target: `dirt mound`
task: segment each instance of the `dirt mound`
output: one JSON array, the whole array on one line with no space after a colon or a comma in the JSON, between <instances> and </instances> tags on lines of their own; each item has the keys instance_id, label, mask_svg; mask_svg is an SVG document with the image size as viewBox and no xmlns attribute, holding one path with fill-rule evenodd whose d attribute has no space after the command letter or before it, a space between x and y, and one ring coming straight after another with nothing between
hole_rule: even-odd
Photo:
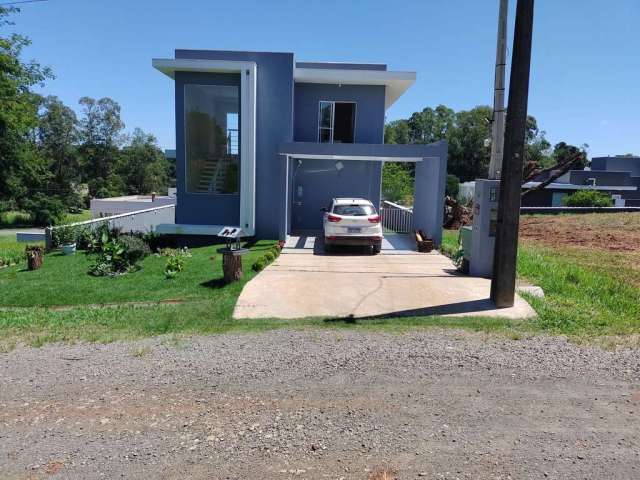
<instances>
[{"instance_id":1,"label":"dirt mound","mask_svg":"<svg viewBox=\"0 0 640 480\"><path fill-rule=\"evenodd\" d=\"M520 237L524 240L528 240L550 246L563 246L593 248L602 250L622 252L629 252L640 251L640 213L622 213L616 214L605 213L601 214L559 215L544 215L522 216L520 222Z\"/></svg>"}]
</instances>

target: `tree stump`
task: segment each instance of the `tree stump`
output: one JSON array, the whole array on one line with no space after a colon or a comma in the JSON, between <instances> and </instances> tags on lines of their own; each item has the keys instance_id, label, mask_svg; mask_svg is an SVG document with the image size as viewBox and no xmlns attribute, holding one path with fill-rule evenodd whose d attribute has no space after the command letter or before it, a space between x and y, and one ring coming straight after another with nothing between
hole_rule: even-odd
<instances>
[{"instance_id":1,"label":"tree stump","mask_svg":"<svg viewBox=\"0 0 640 480\"><path fill-rule=\"evenodd\" d=\"M28 270L32 271L41 268L43 261L43 248L38 246L34 246L25 248L27 258Z\"/></svg>"},{"instance_id":2,"label":"tree stump","mask_svg":"<svg viewBox=\"0 0 640 480\"><path fill-rule=\"evenodd\" d=\"M231 283L240 280L243 274L242 265L242 257L229 252L223 252L223 269L224 279L225 283Z\"/></svg>"}]
</instances>

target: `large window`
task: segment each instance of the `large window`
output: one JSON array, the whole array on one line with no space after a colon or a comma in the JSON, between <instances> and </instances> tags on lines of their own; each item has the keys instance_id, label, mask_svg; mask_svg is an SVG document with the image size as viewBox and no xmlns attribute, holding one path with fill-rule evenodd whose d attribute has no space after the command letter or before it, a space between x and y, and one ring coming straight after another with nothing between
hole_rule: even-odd
<instances>
[{"instance_id":1,"label":"large window","mask_svg":"<svg viewBox=\"0 0 640 480\"><path fill-rule=\"evenodd\" d=\"M355 119L356 104L352 102L319 101L318 131L318 141L321 143L354 143Z\"/></svg>"},{"instance_id":2,"label":"large window","mask_svg":"<svg viewBox=\"0 0 640 480\"><path fill-rule=\"evenodd\" d=\"M185 131L186 184L187 192L192 193L225 194L237 194L239 190L240 164L240 86L204 85L187 84L184 90Z\"/></svg>"}]
</instances>

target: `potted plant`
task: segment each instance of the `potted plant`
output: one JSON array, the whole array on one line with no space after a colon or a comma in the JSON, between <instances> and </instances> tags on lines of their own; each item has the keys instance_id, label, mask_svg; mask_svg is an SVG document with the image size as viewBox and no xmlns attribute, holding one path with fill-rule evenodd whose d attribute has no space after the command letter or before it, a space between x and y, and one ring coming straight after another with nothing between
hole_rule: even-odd
<instances>
[{"instance_id":1,"label":"potted plant","mask_svg":"<svg viewBox=\"0 0 640 480\"><path fill-rule=\"evenodd\" d=\"M76 251L76 240L75 229L70 226L63 226L58 229L58 235L59 243L61 246L62 252L66 255L74 255Z\"/></svg>"}]
</instances>

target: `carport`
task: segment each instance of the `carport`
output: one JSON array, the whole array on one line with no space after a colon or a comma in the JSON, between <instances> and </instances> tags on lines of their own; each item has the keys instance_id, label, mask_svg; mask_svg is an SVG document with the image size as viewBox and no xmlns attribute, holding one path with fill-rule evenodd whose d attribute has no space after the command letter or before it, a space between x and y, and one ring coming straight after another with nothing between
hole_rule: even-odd
<instances>
[{"instance_id":1,"label":"carport","mask_svg":"<svg viewBox=\"0 0 640 480\"><path fill-rule=\"evenodd\" d=\"M286 182L284 186L282 202L285 206L281 223L281 240L287 240L291 234L297 236L319 231L321 227L321 208L327 206L333 197L361 197L369 199L376 205L380 205L382 163L387 162L415 162L415 178L413 220L413 228L425 231L433 238L436 245L440 244L441 240L446 174L447 144L445 140L436 143L425 145L400 145L296 142L280 144L279 152L286 164Z\"/></svg>"}]
</instances>

